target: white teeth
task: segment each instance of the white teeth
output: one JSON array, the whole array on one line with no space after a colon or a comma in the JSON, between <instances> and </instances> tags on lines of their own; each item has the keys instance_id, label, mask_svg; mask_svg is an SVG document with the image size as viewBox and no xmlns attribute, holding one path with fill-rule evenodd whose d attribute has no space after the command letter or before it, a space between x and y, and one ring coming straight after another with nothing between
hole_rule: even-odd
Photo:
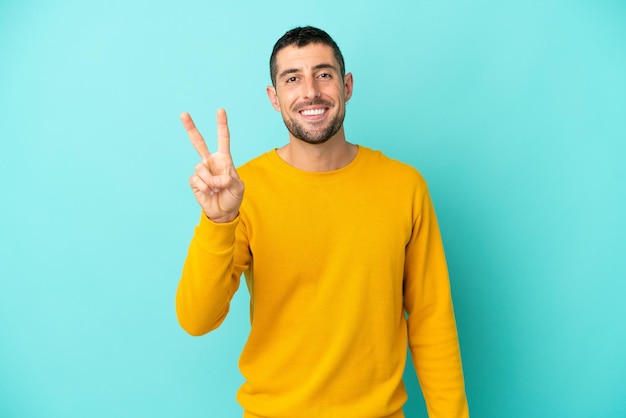
<instances>
[{"instance_id":1,"label":"white teeth","mask_svg":"<svg viewBox=\"0 0 626 418\"><path fill-rule=\"evenodd\" d=\"M325 111L325 109L321 108L320 109L304 110L301 113L302 115L307 116L320 115L324 113Z\"/></svg>"}]
</instances>

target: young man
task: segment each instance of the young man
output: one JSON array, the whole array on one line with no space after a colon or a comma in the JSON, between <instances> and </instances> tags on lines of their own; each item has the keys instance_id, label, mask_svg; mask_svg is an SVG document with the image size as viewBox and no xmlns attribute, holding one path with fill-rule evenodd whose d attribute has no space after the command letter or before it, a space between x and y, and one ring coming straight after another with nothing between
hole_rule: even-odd
<instances>
[{"instance_id":1,"label":"young man","mask_svg":"<svg viewBox=\"0 0 626 418\"><path fill-rule=\"evenodd\" d=\"M326 32L308 26L288 31L275 45L270 62L272 85L266 89L272 106L280 112L289 132L289 144L260 156L235 170L230 153L230 140L225 111L217 111L218 150L211 154L188 113L181 120L202 159L189 183L203 212L190 245L176 297L177 316L182 327L192 335L202 335L220 326L229 309L229 303L244 273L251 298L251 332L240 358L240 369L246 380L237 395L246 417L327 418L367 418L403 417L402 407L408 397L402 381L408 343L431 418L459 418L468 416L459 347L442 242L426 183L417 171L376 151L347 142L343 126L346 104L352 95L353 77L345 71L341 51Z\"/></svg>"}]
</instances>

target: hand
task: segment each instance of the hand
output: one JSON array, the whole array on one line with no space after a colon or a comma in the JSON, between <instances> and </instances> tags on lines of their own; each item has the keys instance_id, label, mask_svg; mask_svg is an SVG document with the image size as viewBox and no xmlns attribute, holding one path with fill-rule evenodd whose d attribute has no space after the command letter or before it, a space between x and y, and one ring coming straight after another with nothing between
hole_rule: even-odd
<instances>
[{"instance_id":1,"label":"hand","mask_svg":"<svg viewBox=\"0 0 626 418\"><path fill-rule=\"evenodd\" d=\"M195 174L191 176L189 182L196 199L207 217L215 222L230 222L236 218L243 198L244 186L235 169L230 152L230 137L225 109L218 109L217 114L217 136L218 148L216 152L210 153L202 136L196 127L190 115L186 112L181 115L181 120L187 132L192 144L203 161L195 166Z\"/></svg>"}]
</instances>

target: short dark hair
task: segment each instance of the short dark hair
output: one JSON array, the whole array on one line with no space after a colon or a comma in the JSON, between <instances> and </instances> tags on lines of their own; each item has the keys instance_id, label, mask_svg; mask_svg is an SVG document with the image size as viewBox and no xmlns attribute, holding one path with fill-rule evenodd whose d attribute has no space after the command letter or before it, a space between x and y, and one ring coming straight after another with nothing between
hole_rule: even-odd
<instances>
[{"instance_id":1,"label":"short dark hair","mask_svg":"<svg viewBox=\"0 0 626 418\"><path fill-rule=\"evenodd\" d=\"M310 26L297 27L286 32L275 44L270 58L270 72L272 83L275 87L277 73L276 56L279 51L284 48L292 45L301 48L313 43L317 43L329 46L333 49L335 58L339 65L342 78L345 76L345 65L342 53L334 40L323 30Z\"/></svg>"}]
</instances>

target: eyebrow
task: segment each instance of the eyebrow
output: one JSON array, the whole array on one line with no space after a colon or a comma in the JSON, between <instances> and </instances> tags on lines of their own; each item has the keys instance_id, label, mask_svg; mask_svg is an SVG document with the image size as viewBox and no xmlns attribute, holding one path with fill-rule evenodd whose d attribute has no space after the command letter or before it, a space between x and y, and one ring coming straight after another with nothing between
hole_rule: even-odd
<instances>
[{"instance_id":1,"label":"eyebrow","mask_svg":"<svg viewBox=\"0 0 626 418\"><path fill-rule=\"evenodd\" d=\"M336 66L332 66L334 65L327 63L324 63L316 65L311 70L316 71L322 69L331 69L335 71L338 71ZM287 69L283 71L279 74L279 78L283 79L282 78L289 74L300 72L302 70L295 68L290 68L292 69Z\"/></svg>"}]
</instances>

